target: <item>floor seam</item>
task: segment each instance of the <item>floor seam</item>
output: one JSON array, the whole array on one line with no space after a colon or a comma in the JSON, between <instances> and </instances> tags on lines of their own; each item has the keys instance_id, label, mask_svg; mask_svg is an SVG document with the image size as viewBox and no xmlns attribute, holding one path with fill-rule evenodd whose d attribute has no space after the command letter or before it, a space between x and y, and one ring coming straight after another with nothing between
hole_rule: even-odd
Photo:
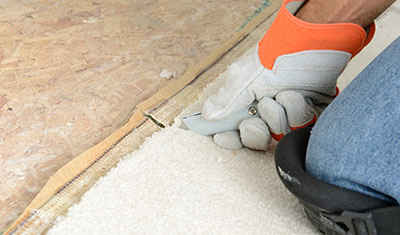
<instances>
[{"instance_id":1,"label":"floor seam","mask_svg":"<svg viewBox=\"0 0 400 235\"><path fill-rule=\"evenodd\" d=\"M149 119L152 123L161 128L165 128L165 125L159 121L154 118L154 117L149 114L145 113L143 113L144 116Z\"/></svg>"}]
</instances>

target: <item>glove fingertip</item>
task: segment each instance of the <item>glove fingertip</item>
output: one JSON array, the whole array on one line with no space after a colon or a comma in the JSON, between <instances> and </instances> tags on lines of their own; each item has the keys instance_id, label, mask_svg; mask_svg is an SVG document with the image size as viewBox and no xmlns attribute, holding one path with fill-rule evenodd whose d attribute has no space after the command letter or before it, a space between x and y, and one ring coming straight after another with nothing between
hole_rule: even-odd
<instances>
[{"instance_id":1,"label":"glove fingertip","mask_svg":"<svg viewBox=\"0 0 400 235\"><path fill-rule=\"evenodd\" d=\"M226 149L234 150L241 149L243 146L240 140L240 137L238 132L236 131L227 131L229 132L224 132L214 135L214 142L219 146Z\"/></svg>"},{"instance_id":2,"label":"glove fingertip","mask_svg":"<svg viewBox=\"0 0 400 235\"><path fill-rule=\"evenodd\" d=\"M276 101L284 108L286 113L289 126L291 130L293 130L310 125L316 122L317 116L316 117L317 112L304 96L297 92L293 91L286 91L279 93L276 97Z\"/></svg>"},{"instance_id":3,"label":"glove fingertip","mask_svg":"<svg viewBox=\"0 0 400 235\"><path fill-rule=\"evenodd\" d=\"M294 130L309 126L310 125L315 124L317 120L317 116L315 115L314 115L311 121L308 122L304 124L297 126L293 126L292 125L291 130Z\"/></svg>"},{"instance_id":4,"label":"glove fingertip","mask_svg":"<svg viewBox=\"0 0 400 235\"><path fill-rule=\"evenodd\" d=\"M257 150L267 150L271 141L271 135L268 126L259 118L252 118L242 121L242 122L239 127L240 131L240 137L243 144L245 146L252 149Z\"/></svg>"}]
</instances>

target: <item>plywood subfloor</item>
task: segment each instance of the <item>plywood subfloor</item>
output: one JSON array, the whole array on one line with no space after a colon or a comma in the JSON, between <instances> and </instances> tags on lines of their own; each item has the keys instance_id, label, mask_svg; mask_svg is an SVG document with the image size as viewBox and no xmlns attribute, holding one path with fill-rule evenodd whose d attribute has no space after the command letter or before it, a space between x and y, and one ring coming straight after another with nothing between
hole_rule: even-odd
<instances>
[{"instance_id":1,"label":"plywood subfloor","mask_svg":"<svg viewBox=\"0 0 400 235\"><path fill-rule=\"evenodd\" d=\"M259 0L231 1L227 0L215 1L195 1L137 0L128 1L118 0L109 1L72 0L56 1L48 0L26 1L16 1L5 0L0 3L0 42L2 46L0 53L0 231L19 215L53 173L71 159L100 141L121 126L133 113L135 105L147 98L168 82L158 76L163 68L175 73L178 78L188 67L207 55L237 31L243 23L264 2Z\"/></svg>"}]
</instances>

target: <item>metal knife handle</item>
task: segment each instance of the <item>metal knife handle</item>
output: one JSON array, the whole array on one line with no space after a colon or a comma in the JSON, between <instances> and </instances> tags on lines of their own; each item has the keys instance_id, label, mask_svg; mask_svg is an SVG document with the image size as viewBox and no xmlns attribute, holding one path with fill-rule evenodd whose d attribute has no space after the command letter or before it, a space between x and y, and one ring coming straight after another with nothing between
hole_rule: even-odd
<instances>
[{"instance_id":1,"label":"metal knife handle","mask_svg":"<svg viewBox=\"0 0 400 235\"><path fill-rule=\"evenodd\" d=\"M260 117L257 104L259 103L256 101L250 105L229 117L227 118L213 121L209 121L203 120L200 113L196 113L183 117L182 120L186 127L190 130L202 135L213 135L221 132L238 130L241 122L246 119L253 117Z\"/></svg>"}]
</instances>

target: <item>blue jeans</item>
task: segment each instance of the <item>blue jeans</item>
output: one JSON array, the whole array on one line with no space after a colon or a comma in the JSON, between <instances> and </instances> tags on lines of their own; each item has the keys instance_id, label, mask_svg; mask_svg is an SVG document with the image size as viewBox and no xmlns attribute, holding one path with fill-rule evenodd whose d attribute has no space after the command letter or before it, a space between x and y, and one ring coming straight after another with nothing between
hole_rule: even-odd
<instances>
[{"instance_id":1,"label":"blue jeans","mask_svg":"<svg viewBox=\"0 0 400 235\"><path fill-rule=\"evenodd\" d=\"M321 180L338 186L359 192L388 201L400 203L400 36L365 68L324 111L314 127L309 142L306 158L306 169L308 173Z\"/></svg>"}]
</instances>

